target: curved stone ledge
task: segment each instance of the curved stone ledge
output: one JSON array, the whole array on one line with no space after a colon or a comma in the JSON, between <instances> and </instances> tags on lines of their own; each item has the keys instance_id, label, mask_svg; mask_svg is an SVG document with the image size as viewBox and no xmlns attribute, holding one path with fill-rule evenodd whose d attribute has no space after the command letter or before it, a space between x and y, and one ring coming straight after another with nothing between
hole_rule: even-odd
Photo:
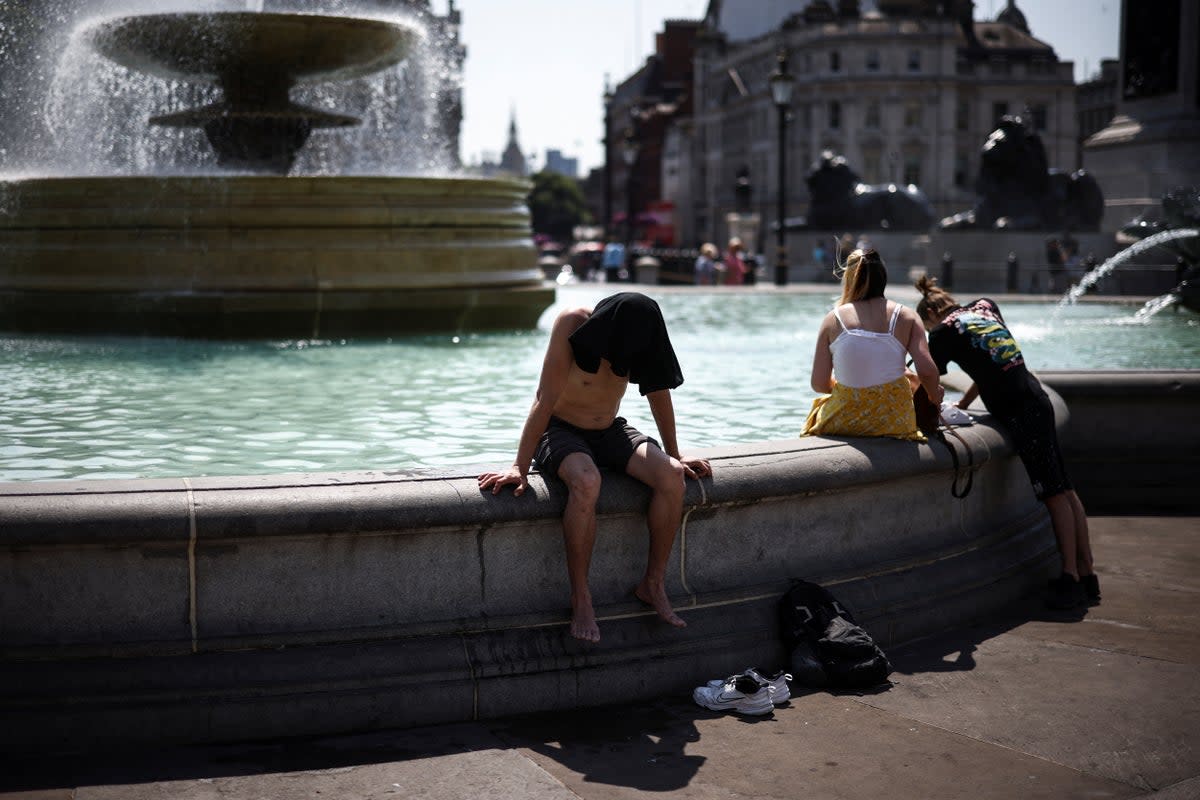
<instances>
[{"instance_id":1,"label":"curved stone ledge","mask_svg":"<svg viewBox=\"0 0 1200 800\"><path fill-rule=\"evenodd\" d=\"M885 647L979 617L1044 581L1055 554L1048 520L1003 434L984 419L961 432L960 459L976 466L975 488L964 501L951 498L952 460L944 445L881 440L801 439L713 449L714 478L688 484L684 520L669 567L668 590L689 627L678 631L660 622L631 592L645 565L647 489L624 476L606 474L591 582L604 640L596 647L568 637L567 588L559 522L566 495L560 483L533 476L526 497L481 495L473 469L163 480L0 484L0 710L8 721L0 744L18 750L140 741L216 741L402 726L602 703L678 691L752 664L781 664L775 604L793 577L829 584Z\"/></svg>"},{"instance_id":2,"label":"curved stone ledge","mask_svg":"<svg viewBox=\"0 0 1200 800\"><path fill-rule=\"evenodd\" d=\"M1147 511L1200 514L1200 493L1195 488L1200 469L1200 424L1196 421L1200 404L1200 370L1095 370L1091 371L1055 371L1040 373L1043 382L1055 390L1071 409L1071 418L1061 430L1062 447L1072 476L1089 511L1111 513Z\"/></svg>"}]
</instances>

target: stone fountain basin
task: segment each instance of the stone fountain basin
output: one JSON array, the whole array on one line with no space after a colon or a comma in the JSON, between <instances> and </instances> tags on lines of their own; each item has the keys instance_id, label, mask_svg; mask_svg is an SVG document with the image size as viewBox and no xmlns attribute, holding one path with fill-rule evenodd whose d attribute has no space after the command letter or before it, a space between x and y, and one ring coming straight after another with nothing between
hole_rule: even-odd
<instances>
[{"instance_id":1,"label":"stone fountain basin","mask_svg":"<svg viewBox=\"0 0 1200 800\"><path fill-rule=\"evenodd\" d=\"M268 69L297 83L344 80L369 75L401 62L408 54L417 34L405 25L378 19L327 15L238 12L152 14L122 17L98 24L87 33L92 44L102 55L128 68L167 79L189 81L215 81L224 76L259 72Z\"/></svg>"},{"instance_id":2,"label":"stone fountain basin","mask_svg":"<svg viewBox=\"0 0 1200 800\"><path fill-rule=\"evenodd\" d=\"M504 179L356 176L237 176L96 177L31 179L0 185L15 211L0 218L0 330L196 336L202 337L388 335L394 332L532 327L554 296L537 267L525 203L528 183Z\"/></svg>"}]
</instances>

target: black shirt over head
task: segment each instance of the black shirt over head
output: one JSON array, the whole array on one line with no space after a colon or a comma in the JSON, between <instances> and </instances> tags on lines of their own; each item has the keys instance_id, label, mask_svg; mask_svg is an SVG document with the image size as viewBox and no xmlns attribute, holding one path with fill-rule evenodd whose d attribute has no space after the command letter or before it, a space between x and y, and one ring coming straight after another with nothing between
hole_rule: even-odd
<instances>
[{"instance_id":1,"label":"black shirt over head","mask_svg":"<svg viewBox=\"0 0 1200 800\"><path fill-rule=\"evenodd\" d=\"M640 293L624 292L605 298L597 304L589 318L569 336L576 363L582 370L594 374L599 370L601 358L609 361L613 372L637 384L642 395L665 389L674 389L683 383L682 372L669 338L662 312L656 302Z\"/></svg>"}]
</instances>

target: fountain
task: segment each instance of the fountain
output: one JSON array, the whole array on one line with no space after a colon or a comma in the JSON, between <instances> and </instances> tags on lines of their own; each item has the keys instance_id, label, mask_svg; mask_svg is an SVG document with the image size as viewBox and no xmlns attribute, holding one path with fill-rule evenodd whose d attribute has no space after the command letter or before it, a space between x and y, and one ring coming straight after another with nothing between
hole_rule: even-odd
<instances>
[{"instance_id":1,"label":"fountain","mask_svg":"<svg viewBox=\"0 0 1200 800\"><path fill-rule=\"evenodd\" d=\"M1117 268L1144 252L1160 246L1175 254L1179 263L1178 285L1162 295L1151 299L1134 315L1132 322L1146 322L1163 309L1179 303L1193 310L1200 310L1200 290L1198 283L1200 272L1200 191L1195 187L1176 187L1163 195L1161 219L1151 220L1144 213L1121 229L1121 239L1134 242L1082 277L1078 283L1070 288L1059 303L1059 307L1073 304L1097 283Z\"/></svg>"},{"instance_id":2,"label":"fountain","mask_svg":"<svg viewBox=\"0 0 1200 800\"><path fill-rule=\"evenodd\" d=\"M479 346L472 336L439 338L422 371L408 340L337 342L338 334L531 322L552 297L536 278L522 183L331 170L319 126L345 114L297 108L330 100L274 77L267 117L245 108L234 82L212 70L212 87L186 90L188 110L175 117L156 89L128 125L159 135L152 155L187 161L171 170L116 176L88 165L74 177L29 177L0 184L0 327L19 330L271 336L288 344L15 336L0 341L0 372L15 436L0 446L6 457L46 459L47 416L67 411L81 438L111 448L113 427L143 414L128 403L94 407L132 385L159 382L167 391L146 405L168 415L116 458L179 432L172 449L185 455L186 476L0 481L0 745L11 755L355 732L555 710L683 692L710 676L780 660L776 601L795 575L829 585L886 648L978 619L1041 586L1056 562L1051 527L1004 432L986 416L964 433L960 452L976 471L975 490L962 502L948 497L956 462L943 447L888 440L783 439L710 446L714 477L686 484L685 514L666 580L688 628L664 626L630 596L629 564L644 551L647 491L627 476L607 475L598 504L604 536L590 573L605 640L587 647L568 637L560 520L567 497L562 483L535 473L523 498L478 492L479 465L415 469L356 452L351 467L330 471L290 459L270 475L196 474L194 455L224 447L217 439L247 416L255 428L237 440L339 443L346 421L366 421L373 440L414 442L444 460L449 430L466 439L475 421L502 428L508 455L539 364L538 345L492 334L495 355L465 362L451 353ZM1200 382L1185 374L1137 376L1116 386L1067 372L1076 442L1088 444L1099 491L1111 502L1194 502L1193 409ZM802 405L780 377L795 368L794 295L764 292L711 295L714 314L670 314L715 363L695 372L719 376L724 392L684 389L713 415L687 442L695 447L747 417L747 388L776 383L784 405L762 420L768 435L792 437ZM507 381L522 386L509 412L472 414L463 400ZM37 361L79 367L80 349L95 352L103 385L88 385L74 373L58 388ZM112 18L87 24L85 39L113 54L109 39L139 38ZM295 412L307 389L319 395L299 436L263 422ZM115 93L131 96L129 68L87 61ZM280 393L246 405L231 402L238 376ZM762 336L784 357L783 368L765 368L730 347L762 349ZM346 378L384 373L396 389L365 398ZM202 140L196 129L136 122L197 122L223 154L168 146ZM306 374L290 355L329 354L339 369ZM413 433L392 431L415 411L430 411L434 423ZM292 143L307 130L314 141L293 151L262 133L283 128ZM111 143L138 165L155 162L122 136ZM408 35L384 31L384 63ZM72 106L62 79L52 101L57 116ZM57 126L54 134L77 146L89 140ZM282 358L232 364L266 349ZM394 147L365 137L349 150ZM214 177L205 157L238 171ZM446 375L466 376L467 386L447 387ZM78 146L57 151L73 165Z\"/></svg>"},{"instance_id":3,"label":"fountain","mask_svg":"<svg viewBox=\"0 0 1200 800\"><path fill-rule=\"evenodd\" d=\"M337 337L419 331L531 327L554 298L536 266L522 181L445 175L395 175L387 161L366 174L296 174L303 147L315 129L355 127L357 117L292 101L293 88L327 87L393 70L420 68L406 62L423 34L418 21L365 16L251 11L184 12L119 15L80 23L64 63L88 49L118 66L119 78L134 82L143 73L185 88L180 94L211 100L197 108L153 110L150 126L204 130L219 170L137 170L130 163L129 174L87 174L19 178L0 183L0 329L23 332L59 332L212 337ZM139 130L145 119L128 119L118 124ZM175 142L194 143L185 131Z\"/></svg>"}]
</instances>

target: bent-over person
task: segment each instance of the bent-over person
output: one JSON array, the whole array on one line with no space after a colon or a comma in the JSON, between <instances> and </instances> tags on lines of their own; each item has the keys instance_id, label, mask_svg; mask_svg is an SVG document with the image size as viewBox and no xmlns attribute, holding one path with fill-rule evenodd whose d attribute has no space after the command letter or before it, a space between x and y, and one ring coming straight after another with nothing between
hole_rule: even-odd
<instances>
[{"instance_id":1,"label":"bent-over person","mask_svg":"<svg viewBox=\"0 0 1200 800\"><path fill-rule=\"evenodd\" d=\"M708 461L680 455L671 392L684 381L658 304L641 293L625 292L602 299L593 310L577 308L560 312L553 325L535 398L525 422L513 465L504 471L483 473L478 479L480 488L496 494L509 483L518 497L528 488L527 474L534 459L542 473L559 477L568 487L568 499L562 522L572 608L571 635L584 641L599 642L600 636L588 583L588 573L596 535L596 507L601 484L600 466L622 471L650 487L652 495L647 515L650 542L645 574L633 591L665 621L679 628L686 624L674 611L664 588L666 567L682 515L684 476L696 478L710 474ZM633 428L617 412L630 382L647 398L662 444Z\"/></svg>"}]
</instances>

